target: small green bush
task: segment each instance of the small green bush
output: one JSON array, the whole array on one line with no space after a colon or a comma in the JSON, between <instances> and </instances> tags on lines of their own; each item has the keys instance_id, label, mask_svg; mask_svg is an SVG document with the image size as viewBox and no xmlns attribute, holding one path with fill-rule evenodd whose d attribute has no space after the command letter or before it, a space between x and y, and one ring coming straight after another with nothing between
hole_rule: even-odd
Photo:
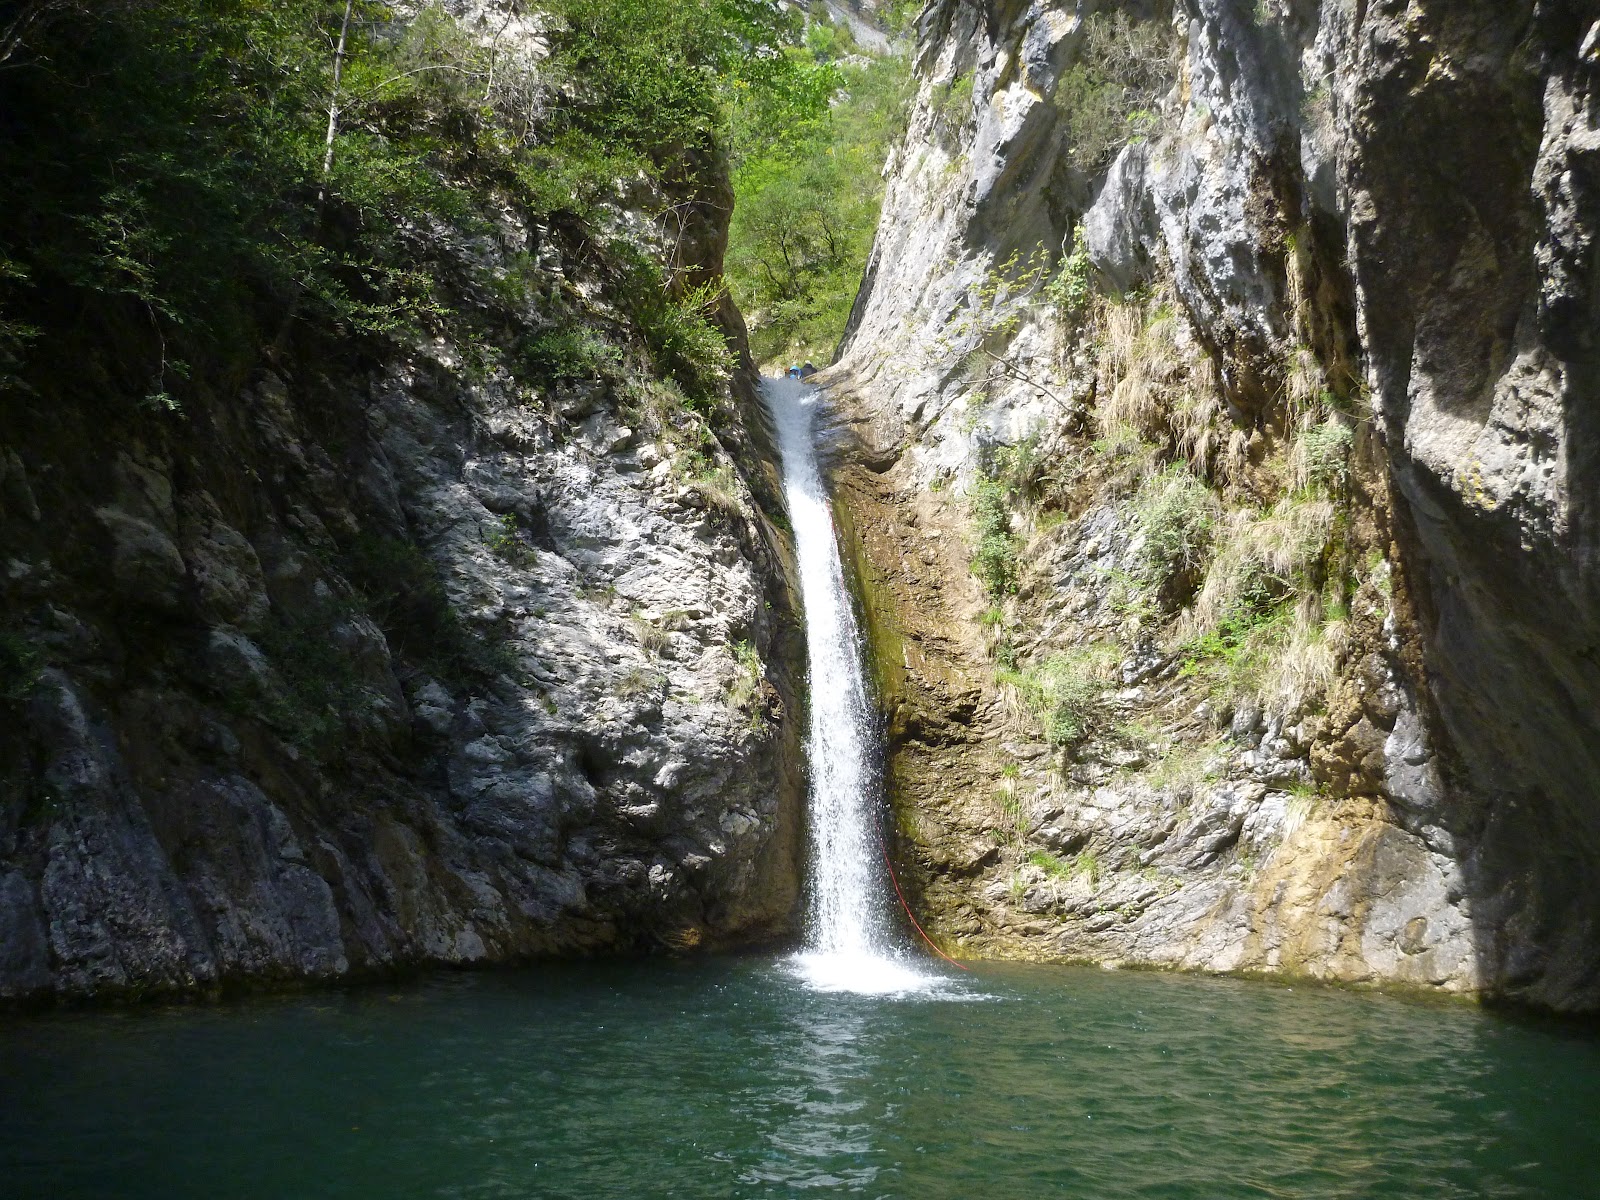
<instances>
[{"instance_id":1,"label":"small green bush","mask_svg":"<svg viewBox=\"0 0 1600 1200\"><path fill-rule=\"evenodd\" d=\"M430 651L439 644L453 621L447 594L434 564L420 548L406 540L365 534L354 541L343 556L341 566L358 591L367 612L399 650Z\"/></svg>"},{"instance_id":2,"label":"small green bush","mask_svg":"<svg viewBox=\"0 0 1600 1200\"><path fill-rule=\"evenodd\" d=\"M1070 748L1087 740L1106 688L1105 673L1117 656L1115 646L1097 644L1071 654L1053 654L1042 666L1030 671L1003 670L998 674L1001 682L1015 688L1025 704L1040 722L1046 737L1053 745Z\"/></svg>"},{"instance_id":3,"label":"small green bush","mask_svg":"<svg viewBox=\"0 0 1600 1200\"><path fill-rule=\"evenodd\" d=\"M525 338L518 347L522 366L535 377L551 382L563 382L599 378L616 369L621 363L621 351L589 327L567 327L547 330Z\"/></svg>"},{"instance_id":4,"label":"small green bush","mask_svg":"<svg viewBox=\"0 0 1600 1200\"><path fill-rule=\"evenodd\" d=\"M1013 444L995 447L989 457L988 475L1002 484L1011 503L1031 505L1038 501L1047 482L1047 474L1052 464L1048 458L1040 453L1038 438L1034 435Z\"/></svg>"},{"instance_id":5,"label":"small green bush","mask_svg":"<svg viewBox=\"0 0 1600 1200\"><path fill-rule=\"evenodd\" d=\"M1076 323L1086 315L1091 294L1092 278L1092 265L1086 245L1084 229L1080 224L1074 232L1071 250L1062 260L1059 270L1044 287L1044 295L1068 323Z\"/></svg>"},{"instance_id":6,"label":"small green bush","mask_svg":"<svg viewBox=\"0 0 1600 1200\"><path fill-rule=\"evenodd\" d=\"M440 678L453 681L480 682L504 675L517 676L520 665L503 644L476 635L453 606L436 566L420 548L407 540L363 535L339 559L340 566L357 591L361 605L382 631L391 648ZM303 631L291 622L287 632L279 631L295 656L305 658L307 653L295 647ZM501 523L493 537L517 537L514 524Z\"/></svg>"},{"instance_id":7,"label":"small green bush","mask_svg":"<svg viewBox=\"0 0 1600 1200\"><path fill-rule=\"evenodd\" d=\"M1202 680L1214 701L1225 706L1245 697L1260 698L1274 670L1277 660L1286 650L1294 628L1294 605L1286 601L1263 600L1257 605L1184 642L1179 649L1180 677Z\"/></svg>"},{"instance_id":8,"label":"small green bush","mask_svg":"<svg viewBox=\"0 0 1600 1200\"><path fill-rule=\"evenodd\" d=\"M727 702L735 708L748 709L760 695L760 685L766 671L758 651L750 641L742 640L733 645L733 654L738 671L727 693Z\"/></svg>"},{"instance_id":9,"label":"small green bush","mask_svg":"<svg viewBox=\"0 0 1600 1200\"><path fill-rule=\"evenodd\" d=\"M983 478L975 484L970 503L977 541L972 560L972 569L982 582L991 598L998 599L1017 591L1017 541L1010 529L1010 513L1007 488L1000 480Z\"/></svg>"},{"instance_id":10,"label":"small green bush","mask_svg":"<svg viewBox=\"0 0 1600 1200\"><path fill-rule=\"evenodd\" d=\"M537 553L525 538L516 514L509 513L501 516L483 541L492 552L512 565L525 569L537 564Z\"/></svg>"},{"instance_id":11,"label":"small green bush","mask_svg":"<svg viewBox=\"0 0 1600 1200\"><path fill-rule=\"evenodd\" d=\"M26 699L37 685L44 669L44 656L36 645L26 636L15 631L0 631L0 701L17 702Z\"/></svg>"},{"instance_id":12,"label":"small green bush","mask_svg":"<svg viewBox=\"0 0 1600 1200\"><path fill-rule=\"evenodd\" d=\"M677 289L666 279L654 261L635 251L625 251L625 277L622 289L630 314L643 336L657 369L671 377L682 389L691 406L703 410L712 406L724 393L735 364L725 335L713 321L724 290L719 280Z\"/></svg>"},{"instance_id":13,"label":"small green bush","mask_svg":"<svg viewBox=\"0 0 1600 1200\"><path fill-rule=\"evenodd\" d=\"M932 108L940 123L948 129L957 129L963 124L971 113L974 90L974 73L969 70L957 75L945 84L935 87L933 91Z\"/></svg>"},{"instance_id":14,"label":"small green bush","mask_svg":"<svg viewBox=\"0 0 1600 1200\"><path fill-rule=\"evenodd\" d=\"M1220 508L1213 494L1185 463L1176 463L1145 481L1134 501L1144 537L1138 572L1143 582L1173 608L1191 593L1202 572L1214 539Z\"/></svg>"},{"instance_id":15,"label":"small green bush","mask_svg":"<svg viewBox=\"0 0 1600 1200\"><path fill-rule=\"evenodd\" d=\"M1303 429L1295 441L1290 454L1290 465L1293 485L1300 491L1331 496L1341 495L1348 478L1349 458L1355 435L1346 420L1337 415L1330 415L1326 420Z\"/></svg>"},{"instance_id":16,"label":"small green bush","mask_svg":"<svg viewBox=\"0 0 1600 1200\"><path fill-rule=\"evenodd\" d=\"M806 30L805 47L820 64L855 53L857 49L857 43L849 25L825 19L813 19Z\"/></svg>"},{"instance_id":17,"label":"small green bush","mask_svg":"<svg viewBox=\"0 0 1600 1200\"><path fill-rule=\"evenodd\" d=\"M640 647L649 657L660 657L671 645L670 630L650 620L641 612L636 610L629 616L629 625Z\"/></svg>"},{"instance_id":18,"label":"small green bush","mask_svg":"<svg viewBox=\"0 0 1600 1200\"><path fill-rule=\"evenodd\" d=\"M1078 671L1057 669L1058 673L1053 681L1049 709L1046 717L1045 730L1050 743L1060 746L1075 745L1086 738L1090 729L1090 719L1103 691L1103 686L1096 680Z\"/></svg>"},{"instance_id":19,"label":"small green bush","mask_svg":"<svg viewBox=\"0 0 1600 1200\"><path fill-rule=\"evenodd\" d=\"M343 646L330 636L330 631L351 618L357 610L347 601L330 599L316 606L293 613L275 612L274 619L257 635L262 651L287 687L260 710L243 714L262 718L290 742L322 759L336 754L347 720L368 709L372 700L360 671ZM231 705L242 706L242 697L227 697Z\"/></svg>"},{"instance_id":20,"label":"small green bush","mask_svg":"<svg viewBox=\"0 0 1600 1200\"><path fill-rule=\"evenodd\" d=\"M1043 870L1052 878L1067 878L1073 873L1071 865L1055 855L1043 850L1037 850L1029 854L1027 862Z\"/></svg>"},{"instance_id":21,"label":"small green bush","mask_svg":"<svg viewBox=\"0 0 1600 1200\"><path fill-rule=\"evenodd\" d=\"M1091 850L1085 849L1076 856L1072 865L1075 872L1087 876L1092 885L1098 884L1101 873L1101 866L1097 855Z\"/></svg>"}]
</instances>

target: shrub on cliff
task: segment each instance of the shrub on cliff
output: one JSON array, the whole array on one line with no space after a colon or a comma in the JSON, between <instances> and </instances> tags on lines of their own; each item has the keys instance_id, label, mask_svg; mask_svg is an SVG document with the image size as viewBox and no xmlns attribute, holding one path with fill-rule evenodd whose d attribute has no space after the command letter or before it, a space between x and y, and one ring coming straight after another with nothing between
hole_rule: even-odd
<instances>
[{"instance_id":1,"label":"shrub on cliff","mask_svg":"<svg viewBox=\"0 0 1600 1200\"><path fill-rule=\"evenodd\" d=\"M1103 170L1128 142L1150 136L1158 122L1157 109L1176 78L1177 45L1170 26L1161 20L1135 20L1123 12L1093 14L1086 22L1077 60L1061 75L1054 96L1070 160L1081 170L1092 175Z\"/></svg>"},{"instance_id":2,"label":"shrub on cliff","mask_svg":"<svg viewBox=\"0 0 1600 1200\"><path fill-rule=\"evenodd\" d=\"M1144 539L1140 556L1140 577L1145 586L1172 610L1193 594L1213 544L1214 532L1221 515L1220 505L1213 493L1182 463L1176 463L1146 480L1134 501Z\"/></svg>"},{"instance_id":3,"label":"shrub on cliff","mask_svg":"<svg viewBox=\"0 0 1600 1200\"><path fill-rule=\"evenodd\" d=\"M1016 591L1017 540L1010 530L1009 490L1000 479L979 479L974 485L970 500L976 543L971 562L973 571L983 583L990 598L999 599Z\"/></svg>"},{"instance_id":4,"label":"shrub on cliff","mask_svg":"<svg viewBox=\"0 0 1600 1200\"><path fill-rule=\"evenodd\" d=\"M1053 654L1032 670L1000 670L998 679L1038 722L1047 740L1057 747L1072 748L1087 739L1100 712L1110 673L1118 658L1116 648L1108 644L1097 643L1074 652Z\"/></svg>"},{"instance_id":5,"label":"shrub on cliff","mask_svg":"<svg viewBox=\"0 0 1600 1200\"><path fill-rule=\"evenodd\" d=\"M10 629L0 629L0 702L19 702L27 698L38 683L42 672L44 659L38 648L27 635Z\"/></svg>"}]
</instances>

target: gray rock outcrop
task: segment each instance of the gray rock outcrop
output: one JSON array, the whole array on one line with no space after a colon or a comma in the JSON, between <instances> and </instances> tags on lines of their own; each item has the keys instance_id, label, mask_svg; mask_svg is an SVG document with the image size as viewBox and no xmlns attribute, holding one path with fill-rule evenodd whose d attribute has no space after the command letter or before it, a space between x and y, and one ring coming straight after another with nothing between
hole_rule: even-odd
<instances>
[{"instance_id":1,"label":"gray rock outcrop","mask_svg":"<svg viewBox=\"0 0 1600 1200\"><path fill-rule=\"evenodd\" d=\"M0 476L0 998L116 998L357 975L417 965L504 962L560 954L677 952L782 938L792 929L799 897L801 641L774 467L737 312L719 314L741 362L693 407L653 362L610 262L581 233L498 204L475 222L407 234L486 331L477 345L425 339L374 356L366 345L292 344L167 416L78 377L36 379L34 394L7 393ZM723 167L709 162L688 173L670 246L636 231L637 249L711 278L720 273L728 205ZM516 26L518 47L535 54L538 28Z\"/></svg>"},{"instance_id":2,"label":"gray rock outcrop","mask_svg":"<svg viewBox=\"0 0 1600 1200\"><path fill-rule=\"evenodd\" d=\"M944 935L973 949L1482 989L1562 1009L1600 1004L1595 865L1600 859L1596 540L1595 157L1600 23L1580 4L1193 0L1120 9L1170 35L1175 51L1158 112L1107 162L1085 161L1064 111L1097 4L932 2L920 21L919 94L905 142L890 161L883 220L841 359L825 378L856 425L860 452L841 477L862 538L861 575L877 621L906 856ZM1112 306L1155 292L1140 321L1163 321L1188 395L1217 398L1174 443L1216 485L1225 513L1272 503L1271 464L1293 441L1293 404L1336 403L1353 438L1345 545L1367 560L1330 649L1337 679L1316 707L1223 710L1184 682L1182 654L1129 633L1126 581L1142 570L1141 523L1103 440L1119 372L1106 367L1106 329L1044 297L1077 245L1084 278ZM1034 743L995 671L995 624L1018 632L1005 649L1026 664L1095 640L1122 641L1127 656L1088 742L1065 757ZM974 551L965 495L1008 445L1041 455L1065 524L1043 527L1015 514L1020 591L1001 609L965 571ZM1175 745L1201 758L1196 778L1172 780ZM1149 732L1113 737L1117 721Z\"/></svg>"}]
</instances>

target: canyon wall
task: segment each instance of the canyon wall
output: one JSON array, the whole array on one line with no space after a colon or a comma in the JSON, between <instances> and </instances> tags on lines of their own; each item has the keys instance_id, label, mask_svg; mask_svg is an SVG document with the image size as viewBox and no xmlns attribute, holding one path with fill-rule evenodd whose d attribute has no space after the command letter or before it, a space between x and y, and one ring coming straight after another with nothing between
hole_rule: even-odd
<instances>
[{"instance_id":1,"label":"canyon wall","mask_svg":"<svg viewBox=\"0 0 1600 1200\"><path fill-rule=\"evenodd\" d=\"M1191 0L1146 6L934 0L919 21L919 93L904 146L890 159L883 221L841 358L824 376L853 439L837 473L879 658L903 861L940 936L969 952L1271 972L1502 994L1557 1008L1592 1008L1600 998L1600 943L1594 887L1600 844L1596 546L1596 103L1600 23L1578 3Z\"/></svg>"},{"instance_id":2,"label":"canyon wall","mask_svg":"<svg viewBox=\"0 0 1600 1200\"><path fill-rule=\"evenodd\" d=\"M477 211L405 232L407 259L454 299L480 338L376 342L282 317L286 332L196 380L178 412L140 402L148 323L93 302L62 319L36 308L44 336L81 347L65 367L38 366L0 398L0 684L0 997L139 997L280 980L334 979L410 965L502 962L554 954L677 951L779 938L792 928L799 896L801 636L771 450L748 356L692 403L648 351L627 244L704 279L720 274L731 198L723 162L687 162L678 194L634 193L607 213L609 250L579 221L530 214L516 196L484 190ZM496 8L487 29L504 55L517 37L538 49L539 28ZM743 323L725 304L722 330L742 352ZM666 209L677 218L670 230L645 214Z\"/></svg>"}]
</instances>

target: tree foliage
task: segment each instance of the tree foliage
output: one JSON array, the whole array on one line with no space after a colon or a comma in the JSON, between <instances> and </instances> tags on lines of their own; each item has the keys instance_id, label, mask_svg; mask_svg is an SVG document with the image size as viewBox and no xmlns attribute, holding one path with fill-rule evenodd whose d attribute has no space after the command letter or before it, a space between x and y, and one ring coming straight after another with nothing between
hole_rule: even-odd
<instances>
[{"instance_id":1,"label":"tree foliage","mask_svg":"<svg viewBox=\"0 0 1600 1200\"><path fill-rule=\"evenodd\" d=\"M616 147L627 147L664 161L727 142L737 97L746 94L783 94L799 73L783 48L800 36L799 14L764 0L557 0L551 7L560 20L552 42L565 93L561 123Z\"/></svg>"},{"instance_id":2,"label":"tree foliage","mask_svg":"<svg viewBox=\"0 0 1600 1200\"><path fill-rule=\"evenodd\" d=\"M1118 11L1093 14L1086 23L1083 43L1076 61L1061 75L1054 97L1072 163L1091 175L1106 168L1123 145L1152 135L1158 123L1157 109L1176 79L1178 45L1165 20L1140 20Z\"/></svg>"},{"instance_id":3,"label":"tree foliage","mask_svg":"<svg viewBox=\"0 0 1600 1200\"><path fill-rule=\"evenodd\" d=\"M734 176L738 202L731 231L728 270L735 294L750 319L752 349L759 361L788 357L827 360L843 333L870 249L882 196L881 169L890 144L902 133L910 64L900 55L871 61L816 62L813 52L791 51L790 59L810 66L795 73L793 86L767 92L739 109L736 142L741 151ZM832 93L833 104L816 103L824 87Z\"/></svg>"},{"instance_id":4,"label":"tree foliage","mask_svg":"<svg viewBox=\"0 0 1600 1200\"><path fill-rule=\"evenodd\" d=\"M616 242L603 209L622 195L665 197L716 169L740 109L790 88L795 110L827 104L781 48L799 35L795 19L769 0L555 0L546 61L471 33L436 2L400 12L382 0L352 0L346 54L336 55L347 0L103 0L97 4L33 1L22 20L0 27L0 161L9 199L0 215L0 385L25 386L31 371L69 370L88 345L114 338L123 349L121 389L175 408L193 379L280 342L291 327L359 341L458 330L466 308L445 284L434 230L484 225L498 205L513 204L535 222L588 225L600 254ZM722 360L708 353L705 302L660 265L625 259L619 270L658 332L662 354L703 385Z\"/></svg>"}]
</instances>

